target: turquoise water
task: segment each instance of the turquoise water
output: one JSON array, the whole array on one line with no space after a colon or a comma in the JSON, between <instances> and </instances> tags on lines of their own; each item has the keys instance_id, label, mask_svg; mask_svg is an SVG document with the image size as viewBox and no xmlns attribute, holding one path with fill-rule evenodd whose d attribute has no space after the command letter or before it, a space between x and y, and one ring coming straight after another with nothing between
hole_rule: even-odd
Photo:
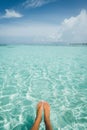
<instances>
[{"instance_id":1,"label":"turquoise water","mask_svg":"<svg viewBox=\"0 0 87 130\"><path fill-rule=\"evenodd\" d=\"M0 46L0 130L29 130L31 127L34 121L36 112L36 106L38 102L38 101L43 100L48 101L51 107L51 120L53 127L54 130L87 130L87 47L65 47L49 46L28 46L24 45L18 46L13 46L9 45L7 46ZM44 122L42 121L40 128L40 130L44 130Z\"/></svg>"}]
</instances>

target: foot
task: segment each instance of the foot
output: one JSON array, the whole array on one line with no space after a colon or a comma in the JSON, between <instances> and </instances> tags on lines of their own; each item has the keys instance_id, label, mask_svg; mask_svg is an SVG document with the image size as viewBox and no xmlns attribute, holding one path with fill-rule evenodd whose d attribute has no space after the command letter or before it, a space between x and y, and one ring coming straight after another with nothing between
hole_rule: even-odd
<instances>
[{"instance_id":1,"label":"foot","mask_svg":"<svg viewBox=\"0 0 87 130\"><path fill-rule=\"evenodd\" d=\"M44 119L45 121L50 119L50 105L46 102L44 102Z\"/></svg>"},{"instance_id":2,"label":"foot","mask_svg":"<svg viewBox=\"0 0 87 130\"><path fill-rule=\"evenodd\" d=\"M42 114L43 104L42 102L39 102L37 106L36 119L37 121L38 119L41 123L42 118Z\"/></svg>"}]
</instances>

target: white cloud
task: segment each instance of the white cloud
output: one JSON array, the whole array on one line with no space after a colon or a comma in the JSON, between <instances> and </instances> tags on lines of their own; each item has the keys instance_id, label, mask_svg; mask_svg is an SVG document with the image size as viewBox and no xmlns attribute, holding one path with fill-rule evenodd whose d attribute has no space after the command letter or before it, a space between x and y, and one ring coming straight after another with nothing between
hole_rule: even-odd
<instances>
[{"instance_id":1,"label":"white cloud","mask_svg":"<svg viewBox=\"0 0 87 130\"><path fill-rule=\"evenodd\" d=\"M22 17L22 15L14 10L6 9L5 10L5 14L0 18L18 18Z\"/></svg>"},{"instance_id":2,"label":"white cloud","mask_svg":"<svg viewBox=\"0 0 87 130\"><path fill-rule=\"evenodd\" d=\"M82 10L79 15L75 16L77 17L72 17L68 19L67 18L65 19L64 20L61 24L62 25L58 26L58 30L57 35L56 33L54 38L58 41L66 42L75 43L83 42L87 42L87 12L86 10Z\"/></svg>"},{"instance_id":3,"label":"white cloud","mask_svg":"<svg viewBox=\"0 0 87 130\"><path fill-rule=\"evenodd\" d=\"M40 7L46 4L56 1L57 0L26 0L23 4L24 7L29 8L33 8Z\"/></svg>"},{"instance_id":4,"label":"white cloud","mask_svg":"<svg viewBox=\"0 0 87 130\"><path fill-rule=\"evenodd\" d=\"M86 10L82 10L79 15L78 15L74 17L70 17L68 20L67 18L63 20L59 26L57 25L52 24L38 23L31 23L28 21L26 21L23 23L1 24L0 27L0 41L4 42L5 38L7 43L7 40L10 44L11 39L15 42L27 43L40 42L48 43L53 42L59 42L76 43L87 42L87 12Z\"/></svg>"},{"instance_id":5,"label":"white cloud","mask_svg":"<svg viewBox=\"0 0 87 130\"><path fill-rule=\"evenodd\" d=\"M57 26L52 25L48 24L46 24L36 23L38 24L26 22L24 23L6 24L0 25L0 41L2 37L2 41L4 42L5 38L10 44L10 42L12 38L14 42L15 39L16 42L27 43L33 43L37 42L35 43L39 42L40 43L45 42L49 42L51 39L49 36L54 33L56 32L56 30Z\"/></svg>"}]
</instances>

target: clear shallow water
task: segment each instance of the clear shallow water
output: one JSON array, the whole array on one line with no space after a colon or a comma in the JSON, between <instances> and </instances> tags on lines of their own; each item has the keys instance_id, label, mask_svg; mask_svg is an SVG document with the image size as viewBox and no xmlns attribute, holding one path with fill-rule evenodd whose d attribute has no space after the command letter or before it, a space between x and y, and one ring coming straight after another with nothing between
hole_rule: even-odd
<instances>
[{"instance_id":1,"label":"clear shallow water","mask_svg":"<svg viewBox=\"0 0 87 130\"><path fill-rule=\"evenodd\" d=\"M35 118L36 108L38 101L43 100L47 101L50 103L51 109L51 120L54 130L87 130L87 47L67 47L47 46L1 46L0 49L0 130L26 130L30 129L33 123ZM42 122L40 129L40 130L44 130L44 123Z\"/></svg>"}]
</instances>

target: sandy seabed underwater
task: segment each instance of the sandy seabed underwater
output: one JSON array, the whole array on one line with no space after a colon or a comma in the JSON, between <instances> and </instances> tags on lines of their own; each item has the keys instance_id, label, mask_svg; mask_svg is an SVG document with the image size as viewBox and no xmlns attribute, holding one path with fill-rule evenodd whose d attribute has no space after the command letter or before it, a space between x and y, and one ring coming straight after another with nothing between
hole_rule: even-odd
<instances>
[{"instance_id":1,"label":"sandy seabed underwater","mask_svg":"<svg viewBox=\"0 0 87 130\"><path fill-rule=\"evenodd\" d=\"M35 119L36 111L36 106L39 101L43 100L48 101L51 107L51 120L53 127L54 130L87 130L87 47L85 46L72 47L70 46L38 46L18 45L20 46L14 45L10 45L6 46L0 46L0 130L29 130L31 127ZM44 130L45 129L43 119L42 122L40 126L40 130Z\"/></svg>"}]
</instances>

